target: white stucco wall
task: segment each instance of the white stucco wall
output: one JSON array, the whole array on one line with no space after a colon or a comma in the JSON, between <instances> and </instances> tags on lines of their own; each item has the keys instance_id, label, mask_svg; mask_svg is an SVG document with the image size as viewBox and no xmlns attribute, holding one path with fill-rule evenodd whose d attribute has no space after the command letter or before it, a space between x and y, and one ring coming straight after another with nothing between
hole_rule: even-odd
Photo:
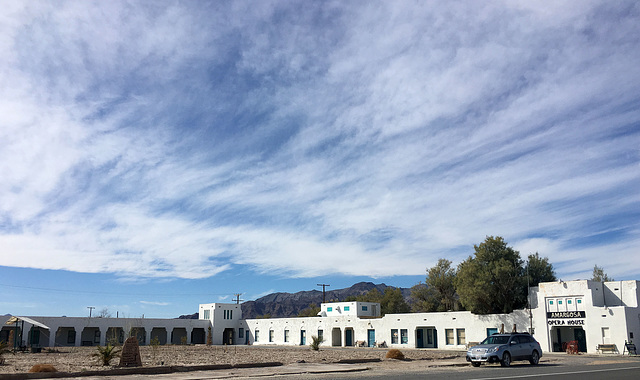
<instances>
[{"instance_id":1,"label":"white stucco wall","mask_svg":"<svg viewBox=\"0 0 640 380\"><path fill-rule=\"evenodd\" d=\"M640 330L640 317L638 281L618 281L602 283L586 280L544 283L530 290L531 318L528 310L517 310L510 314L476 315L465 311L453 312L390 314L379 318L379 304L354 302L328 303L320 305L326 316L320 317L256 319L242 320L241 304L212 303L199 305L199 320L179 319L56 317L29 317L50 327L51 334L48 329L41 331L40 346L66 345L69 338L74 346L86 343L105 345L107 328L120 328L127 334L133 328L144 328L143 344L149 344L153 336L165 336L166 343L181 344L183 336L187 343L192 343L192 331L199 334L198 342L204 342L211 326L212 343L218 345L231 334L233 344L280 345L308 345L321 329L324 340L323 346L341 346L354 345L358 342L373 343L385 342L388 347L407 348L433 348L459 350L464 349L469 342L479 342L487 336L488 330L498 331L504 326L505 333L512 331L514 324L518 332L527 331L532 324L535 338L539 341L544 351L559 349L562 343L572 340L581 335L586 351L594 354L598 344L613 343L622 353L625 341L636 340ZM30 324L24 324L23 345L28 343ZM209 319L204 318L205 310L209 310ZM3 324L9 317L3 316L0 320ZM257 330L260 334L259 340L254 337Z\"/></svg>"}]
</instances>

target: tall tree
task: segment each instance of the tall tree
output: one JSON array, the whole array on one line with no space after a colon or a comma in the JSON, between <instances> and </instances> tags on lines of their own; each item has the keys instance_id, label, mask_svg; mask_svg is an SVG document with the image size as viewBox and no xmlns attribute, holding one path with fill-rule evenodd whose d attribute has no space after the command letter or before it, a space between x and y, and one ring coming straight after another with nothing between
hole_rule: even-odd
<instances>
[{"instance_id":1,"label":"tall tree","mask_svg":"<svg viewBox=\"0 0 640 380\"><path fill-rule=\"evenodd\" d=\"M410 301L411 299L411 310L414 312L430 312L437 311L439 304L439 300L438 295L433 288L427 287L424 283L420 282L412 287L411 290Z\"/></svg>"},{"instance_id":2,"label":"tall tree","mask_svg":"<svg viewBox=\"0 0 640 380\"><path fill-rule=\"evenodd\" d=\"M457 310L457 295L455 289L456 268L452 267L452 262L446 259L441 258L434 267L430 268L427 273L426 283L427 287L434 289L439 299L439 304L437 308L437 311Z\"/></svg>"},{"instance_id":3,"label":"tall tree","mask_svg":"<svg viewBox=\"0 0 640 380\"><path fill-rule=\"evenodd\" d=\"M466 260L459 264L455 284L461 303L466 309L478 314L509 313L526 305L526 279L523 275L524 268L519 252L508 246L502 237L489 236L479 245L474 245L475 257L469 256Z\"/></svg>"},{"instance_id":4,"label":"tall tree","mask_svg":"<svg viewBox=\"0 0 640 380\"><path fill-rule=\"evenodd\" d=\"M376 288L373 288L366 293L362 295L354 297L352 296L346 298L345 301L372 302L379 303L380 305L382 315L393 313L405 313L410 311L410 307L405 300L400 289L392 287L387 287L382 295Z\"/></svg>"},{"instance_id":5,"label":"tall tree","mask_svg":"<svg viewBox=\"0 0 640 380\"><path fill-rule=\"evenodd\" d=\"M594 281L603 282L614 281L614 279L610 277L605 273L603 268L598 266L599 265L595 265L593 271L592 276L592 280Z\"/></svg>"},{"instance_id":6,"label":"tall tree","mask_svg":"<svg viewBox=\"0 0 640 380\"><path fill-rule=\"evenodd\" d=\"M439 259L436 265L428 269L425 284L420 283L412 288L411 298L412 300L412 310L420 312L428 312L439 311L458 310L459 306L458 297L455 288L456 269L452 266L452 262L446 259Z\"/></svg>"},{"instance_id":7,"label":"tall tree","mask_svg":"<svg viewBox=\"0 0 640 380\"><path fill-rule=\"evenodd\" d=\"M553 266L549 261L547 257L542 258L537 251L534 256L533 254L528 255L528 260L526 268L526 273L528 276L529 281L529 285L533 287L542 282L553 282L557 281L557 280Z\"/></svg>"},{"instance_id":8,"label":"tall tree","mask_svg":"<svg viewBox=\"0 0 640 380\"><path fill-rule=\"evenodd\" d=\"M387 287L385 290L381 300L381 315L396 313L406 313L410 311L410 307L405 300L400 289L392 287Z\"/></svg>"}]
</instances>

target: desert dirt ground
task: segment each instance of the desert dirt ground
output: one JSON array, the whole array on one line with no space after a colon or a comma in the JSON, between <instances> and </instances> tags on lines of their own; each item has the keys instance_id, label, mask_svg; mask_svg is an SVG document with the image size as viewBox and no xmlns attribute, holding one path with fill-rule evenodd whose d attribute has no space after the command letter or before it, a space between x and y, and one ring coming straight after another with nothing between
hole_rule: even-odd
<instances>
[{"instance_id":1,"label":"desert dirt ground","mask_svg":"<svg viewBox=\"0 0 640 380\"><path fill-rule=\"evenodd\" d=\"M310 363L333 363L341 360L356 359L384 359L388 349L370 348L322 348L318 351L311 350L308 346L304 347L239 346L214 346L198 345L194 346L180 345L155 346L141 346L140 350L143 366L147 367L160 366L184 366L226 364L234 365L239 364L277 362L288 364L303 362ZM109 366L104 366L92 354L98 351L96 347L60 347L53 350L45 349L40 353L20 353L3 355L6 363L0 367L0 374L25 373L35 364L52 364L58 372L77 372L113 369L119 364L119 358L114 359ZM407 359L425 361L457 359L464 357L464 352L450 351L418 350L401 350Z\"/></svg>"}]
</instances>

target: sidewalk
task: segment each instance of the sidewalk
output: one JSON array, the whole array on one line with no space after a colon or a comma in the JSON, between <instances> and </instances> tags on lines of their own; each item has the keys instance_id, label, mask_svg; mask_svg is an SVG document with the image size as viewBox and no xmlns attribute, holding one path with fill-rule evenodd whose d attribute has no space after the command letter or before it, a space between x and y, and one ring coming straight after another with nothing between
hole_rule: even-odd
<instances>
[{"instance_id":1,"label":"sidewalk","mask_svg":"<svg viewBox=\"0 0 640 380\"><path fill-rule=\"evenodd\" d=\"M151 372L144 374L137 373L117 375L112 374L83 376L59 377L61 374L50 373L28 374L20 379L48 378L69 379L100 380L167 379L185 380L251 378L271 376L340 373L364 372L382 364L382 360L373 362L357 363L297 363L285 365L244 368L224 368L208 370L192 370L188 367L184 367L181 371L165 373L155 373ZM429 361L417 361L429 367L462 366L469 366L464 358ZM18 379L13 376L9 379Z\"/></svg>"},{"instance_id":2,"label":"sidewalk","mask_svg":"<svg viewBox=\"0 0 640 380\"><path fill-rule=\"evenodd\" d=\"M106 376L92 376L84 377L62 378L63 379L106 380L159 379L170 379L183 380L248 378L272 376L285 375L315 374L361 372L371 368L366 364L343 364L299 363L274 367L240 368L199 371L177 372L162 374L151 374L145 375L141 374Z\"/></svg>"}]
</instances>

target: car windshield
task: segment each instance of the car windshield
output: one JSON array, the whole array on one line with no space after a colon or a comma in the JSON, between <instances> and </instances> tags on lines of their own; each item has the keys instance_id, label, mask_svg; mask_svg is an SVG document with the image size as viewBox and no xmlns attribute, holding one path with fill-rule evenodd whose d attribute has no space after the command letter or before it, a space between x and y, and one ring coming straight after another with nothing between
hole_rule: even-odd
<instances>
[{"instance_id":1,"label":"car windshield","mask_svg":"<svg viewBox=\"0 0 640 380\"><path fill-rule=\"evenodd\" d=\"M510 336L490 336L485 339L482 343L483 344L507 344L509 340Z\"/></svg>"}]
</instances>

